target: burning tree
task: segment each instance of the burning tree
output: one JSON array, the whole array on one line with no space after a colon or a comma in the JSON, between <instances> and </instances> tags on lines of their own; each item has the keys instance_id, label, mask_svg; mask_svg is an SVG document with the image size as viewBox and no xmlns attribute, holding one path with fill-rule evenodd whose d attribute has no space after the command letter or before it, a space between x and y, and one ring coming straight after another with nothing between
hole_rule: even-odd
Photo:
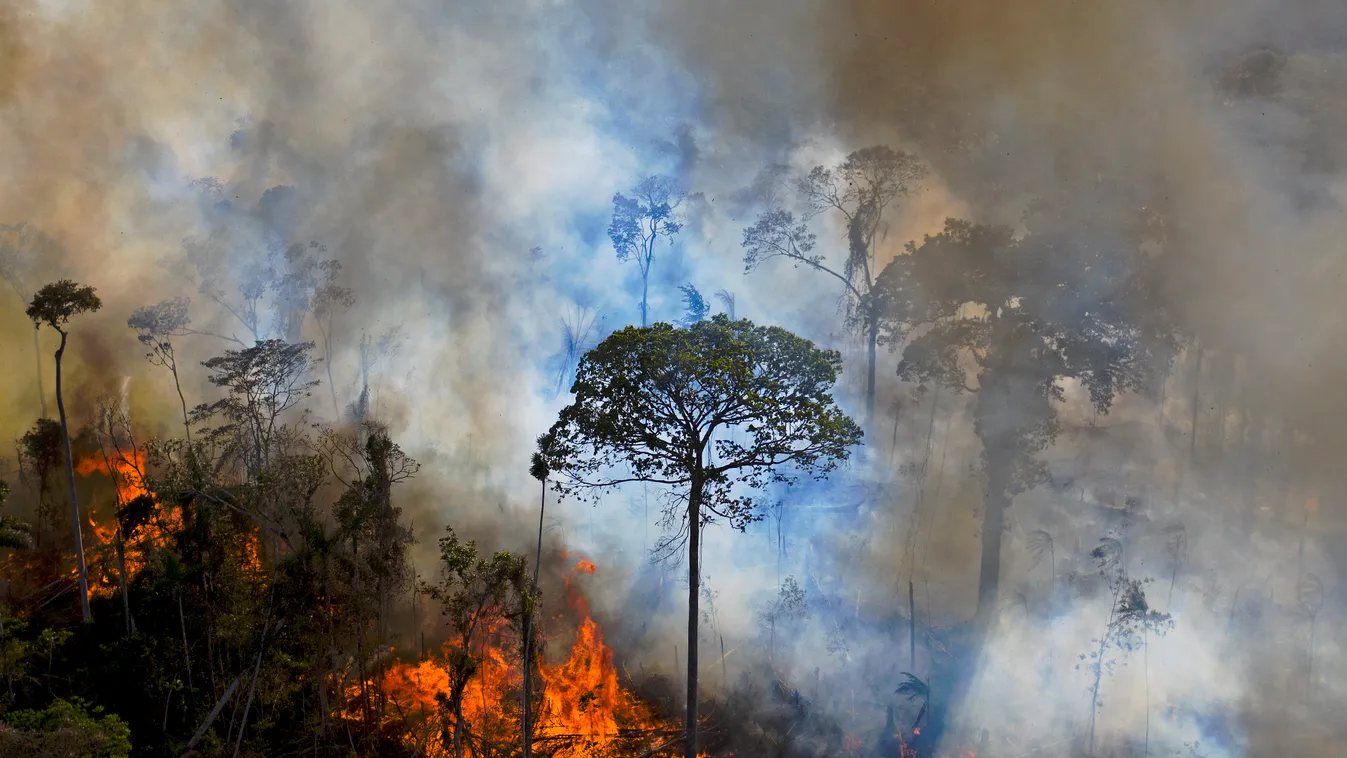
<instances>
[{"instance_id":1,"label":"burning tree","mask_svg":"<svg viewBox=\"0 0 1347 758\"><path fill-rule=\"evenodd\" d=\"M452 716L450 740L455 758L463 758L469 727L464 716L463 700L466 688L476 675L484 659L483 650L486 639L508 622L523 615L529 586L526 560L503 550L487 558L480 556L474 542L461 542L450 526L440 541L441 580L435 584L425 584L422 591L441 603L452 636L446 646L448 679L448 691L437 695L440 705Z\"/></svg>"},{"instance_id":2,"label":"burning tree","mask_svg":"<svg viewBox=\"0 0 1347 758\"><path fill-rule=\"evenodd\" d=\"M68 339L68 333L65 328L70 318L76 315L99 310L102 304L93 287L78 284L70 280L62 280L45 286L35 294L26 312L36 326L45 323L60 334L60 344L55 353L55 389L63 443L81 602L82 619L87 623L92 621L88 595L88 579L82 540L80 512L76 494L68 421L62 394L62 362Z\"/></svg>"},{"instance_id":3,"label":"burning tree","mask_svg":"<svg viewBox=\"0 0 1347 758\"><path fill-rule=\"evenodd\" d=\"M830 393L841 367L841 357L779 327L763 327L719 315L682 330L661 322L651 327L629 327L608 337L581 360L572 391L576 397L538 444L550 470L561 475L555 486L562 493L596 492L628 482L648 482L673 486L677 494L666 510L666 524L676 527L656 549L671 552L686 543L689 563L688 668L685 754L696 758L700 539L700 528L720 518L741 531L758 517L750 493L772 481L792 482L801 472L824 478L862 437L860 428L836 406Z\"/></svg>"}]
</instances>

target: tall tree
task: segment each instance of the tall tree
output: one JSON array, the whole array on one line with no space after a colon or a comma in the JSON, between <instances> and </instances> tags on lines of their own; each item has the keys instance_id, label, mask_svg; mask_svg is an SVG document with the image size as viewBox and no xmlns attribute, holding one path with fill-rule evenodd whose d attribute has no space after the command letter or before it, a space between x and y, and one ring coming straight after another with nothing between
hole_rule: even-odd
<instances>
[{"instance_id":1,"label":"tall tree","mask_svg":"<svg viewBox=\"0 0 1347 758\"><path fill-rule=\"evenodd\" d=\"M686 544L689 568L689 598L685 758L696 758L701 528L721 518L740 531L757 518L753 493L773 481L790 483L802 474L824 478L862 437L861 429L836 407L831 392L841 367L840 353L817 348L813 343L777 327L763 327L719 315L682 330L663 323L616 332L582 358L573 389L575 399L538 443L547 468L560 475L554 485L560 492L600 495L603 489L629 482L651 482L677 488L666 513L667 523L679 525L658 547L668 554Z\"/></svg>"},{"instance_id":2,"label":"tall tree","mask_svg":"<svg viewBox=\"0 0 1347 758\"><path fill-rule=\"evenodd\" d=\"M162 301L155 305L138 308L127 321L127 325L138 332L138 340L150 350L146 357L151 363L168 369L171 373L180 403L187 443L191 443L191 428L189 415L179 376L173 339L188 334L190 301L185 297Z\"/></svg>"},{"instance_id":3,"label":"tall tree","mask_svg":"<svg viewBox=\"0 0 1347 758\"><path fill-rule=\"evenodd\" d=\"M641 326L648 325L648 286L651 267L658 241L663 237L671 242L683 227L674 215L684 197L672 178L653 176L642 180L634 189L630 198L618 192L613 199L613 214L608 233L620 261L635 260L639 268L642 282L641 315Z\"/></svg>"},{"instance_id":4,"label":"tall tree","mask_svg":"<svg viewBox=\"0 0 1347 758\"><path fill-rule=\"evenodd\" d=\"M816 166L806 175L792 181L802 214L799 218L785 206L784 197L778 192L767 192L769 206L743 234L746 272L751 272L768 259L782 257L837 279L844 287L847 326L864 337L867 349L866 401L866 429L874 434L877 357L883 309L876 292L880 271L874 247L887 228L885 217L902 197L907 196L928 171L915 156L883 146L875 146L852 152L841 164L831 168ZM845 256L830 255L816 252L817 235L812 229L813 220L830 213L835 214L845 223L847 244Z\"/></svg>"},{"instance_id":5,"label":"tall tree","mask_svg":"<svg viewBox=\"0 0 1347 758\"><path fill-rule=\"evenodd\" d=\"M309 355L314 343L291 344L280 340L264 340L242 350L230 350L201 364L211 372L208 382L227 391L226 397L214 403L198 406L193 413L195 419L203 420L218 415L227 423L213 433L226 433L232 438L235 453L241 457L250 476L257 474L272 461L278 436L282 431L284 416L310 396L318 381L307 378L314 364Z\"/></svg>"},{"instance_id":6,"label":"tall tree","mask_svg":"<svg viewBox=\"0 0 1347 758\"><path fill-rule=\"evenodd\" d=\"M904 349L897 374L905 380L976 393L974 418L986 478L977 618L981 629L990 619L998 596L1001 548L1006 512L1015 496L1046 480L1047 470L1037 455L1053 443L1059 432L1057 406L1064 398L1064 380L1074 380L1086 390L1097 413L1106 413L1119 393L1145 389L1172 355L1174 342L1160 307L1152 298L1150 261L1138 241L1122 230L1112 235L1039 206L1025 220L1029 232L1017 240L1009 229L948 219L943 232L912 245L882 273L876 289L884 293L893 330L916 331Z\"/></svg>"},{"instance_id":7,"label":"tall tree","mask_svg":"<svg viewBox=\"0 0 1347 758\"><path fill-rule=\"evenodd\" d=\"M61 426L79 584L82 618L87 623L92 621L88 592L88 580L82 538L80 512L76 493L68 421L62 394L62 362L68 339L67 324L73 316L88 312L95 312L103 306L93 287L64 279L43 287L34 296L26 312L35 325L45 323L60 335L60 344L55 353L55 383L58 411Z\"/></svg>"}]
</instances>

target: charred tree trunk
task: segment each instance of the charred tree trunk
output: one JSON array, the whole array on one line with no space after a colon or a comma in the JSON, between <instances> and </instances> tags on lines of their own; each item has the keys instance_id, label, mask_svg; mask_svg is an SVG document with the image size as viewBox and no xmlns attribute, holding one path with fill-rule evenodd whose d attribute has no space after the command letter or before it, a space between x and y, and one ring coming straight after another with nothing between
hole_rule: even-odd
<instances>
[{"instance_id":1,"label":"charred tree trunk","mask_svg":"<svg viewBox=\"0 0 1347 758\"><path fill-rule=\"evenodd\" d=\"M997 476L991 476L984 500L984 510L981 539L981 557L977 609L975 619L979 632L986 632L995 613L999 590L1001 554L1006 510L1011 502Z\"/></svg>"},{"instance_id":2,"label":"charred tree trunk","mask_svg":"<svg viewBox=\"0 0 1347 758\"><path fill-rule=\"evenodd\" d=\"M82 619L86 623L92 623L92 616L89 602L87 569L83 547L80 511L77 498L74 475L73 458L68 427L68 421L62 395L62 361L67 342L67 332L57 329L61 337L60 345L55 353L56 370L55 375L56 397L64 447L66 471L79 585Z\"/></svg>"},{"instance_id":3,"label":"charred tree trunk","mask_svg":"<svg viewBox=\"0 0 1347 758\"><path fill-rule=\"evenodd\" d=\"M687 672L685 758L697 758L698 668L699 575L700 561L699 546L700 530L700 507L703 483L699 476L694 476L689 493L688 515L689 523L688 551L689 561L689 591Z\"/></svg>"},{"instance_id":4,"label":"charred tree trunk","mask_svg":"<svg viewBox=\"0 0 1347 758\"><path fill-rule=\"evenodd\" d=\"M533 621L538 588L538 582L544 524L546 489L546 477L541 480L540 511L537 546L534 569L530 587L529 604L525 618L524 630L525 636L524 642L522 724L522 758L531 758L532 744L532 695L531 678L534 656L533 644L534 638Z\"/></svg>"},{"instance_id":5,"label":"charred tree trunk","mask_svg":"<svg viewBox=\"0 0 1347 758\"><path fill-rule=\"evenodd\" d=\"M135 626L131 613L129 602L128 574L125 559L125 540L119 525L116 535L115 547L118 566L120 592L123 603L126 631L128 635L134 632Z\"/></svg>"},{"instance_id":6,"label":"charred tree trunk","mask_svg":"<svg viewBox=\"0 0 1347 758\"><path fill-rule=\"evenodd\" d=\"M867 357L866 404L867 434L873 435L877 429L876 406L877 349L879 333L879 322L876 316L872 315L868 318L867 337Z\"/></svg>"}]
</instances>

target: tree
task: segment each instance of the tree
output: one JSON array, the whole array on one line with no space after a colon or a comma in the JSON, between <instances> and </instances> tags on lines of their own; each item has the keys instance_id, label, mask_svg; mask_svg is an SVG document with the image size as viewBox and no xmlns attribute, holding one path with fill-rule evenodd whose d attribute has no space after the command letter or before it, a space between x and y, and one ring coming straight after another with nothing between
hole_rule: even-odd
<instances>
[{"instance_id":1,"label":"tree","mask_svg":"<svg viewBox=\"0 0 1347 758\"><path fill-rule=\"evenodd\" d=\"M867 347L866 404L866 429L874 434L877 350L881 335L882 303L876 292L880 272L874 245L886 229L885 216L898 200L906 196L928 171L915 156L880 145L854 151L836 168L814 167L807 175L794 179L794 189L803 207L801 219L785 208L778 193L768 193L770 205L743 234L746 274L771 258L782 257L838 279L845 288L846 324L865 338ZM817 236L811 229L812 220L827 213L837 213L845 224L848 247L840 266L829 261L829 256L815 252Z\"/></svg>"},{"instance_id":2,"label":"tree","mask_svg":"<svg viewBox=\"0 0 1347 758\"><path fill-rule=\"evenodd\" d=\"M875 288L885 299L887 329L915 334L904 349L897 374L905 380L976 393L974 417L986 480L977 618L983 629L996 605L1005 513L1015 496L1046 480L1048 471L1036 455L1054 442L1059 430L1056 406L1064 397L1063 381L1074 380L1085 389L1096 412L1107 413L1118 394L1148 388L1159 367L1167 366L1175 343L1160 307L1151 299L1151 266L1137 239L1108 235L1055 214L1041 205L1027 218L1028 234L1017 240L1008 229L948 219L942 232L908 248L886 268Z\"/></svg>"},{"instance_id":3,"label":"tree","mask_svg":"<svg viewBox=\"0 0 1347 758\"><path fill-rule=\"evenodd\" d=\"M752 492L773 481L790 483L803 474L824 478L862 437L861 429L837 408L830 393L841 367L840 353L817 348L810 342L778 327L763 327L718 315L682 330L662 322L650 327L628 327L610 336L582 358L572 390L576 398L538 443L548 469L560 475L554 485L560 492L600 494L604 489L629 482L650 482L677 488L666 512L666 523L677 528L656 549L668 554L686 543L689 566L688 671L685 751L688 758L696 758L700 541L701 528L721 518L740 531L757 518Z\"/></svg>"},{"instance_id":4,"label":"tree","mask_svg":"<svg viewBox=\"0 0 1347 758\"><path fill-rule=\"evenodd\" d=\"M225 388L228 393L225 398L212 404L198 406L192 415L198 420L220 415L227 424L212 433L232 433L236 452L243 460L247 471L254 475L270 463L283 416L311 395L318 382L307 378L314 365L308 353L315 346L310 342L293 344L280 340L264 340L242 350L227 350L225 354L203 362L203 366L212 372L208 379L214 386Z\"/></svg>"},{"instance_id":5,"label":"tree","mask_svg":"<svg viewBox=\"0 0 1347 758\"><path fill-rule=\"evenodd\" d=\"M339 419L340 413L332 372L332 353L333 319L337 312L347 310L356 302L352 289L337 284L342 267L339 261L315 257L326 252L327 247L312 241L308 245L294 244L287 247L283 260L283 273L273 286L277 296L275 311L276 332L288 342L298 342L302 336L302 326L305 315L311 312L320 331L334 414Z\"/></svg>"},{"instance_id":6,"label":"tree","mask_svg":"<svg viewBox=\"0 0 1347 758\"><path fill-rule=\"evenodd\" d=\"M443 615L448 619L451 637L446 647L449 692L439 694L441 705L452 718L451 744L455 758L463 758L465 741L469 727L464 718L463 700L466 687L476 675L483 659L481 648L487 637L505 622L518 618L524 609L529 583L526 559L501 551L488 557L480 557L474 542L461 542L451 527L447 527L445 536L439 540L441 577L439 583L423 585L423 592L441 603Z\"/></svg>"},{"instance_id":7,"label":"tree","mask_svg":"<svg viewBox=\"0 0 1347 758\"><path fill-rule=\"evenodd\" d=\"M1099 696L1103 675L1113 673L1120 658L1129 654L1145 644L1145 636L1151 633L1161 636L1175 627L1171 616L1151 609L1145 596L1144 585L1152 580L1129 579L1123 564L1121 544L1114 539L1106 538L1090 554L1096 561L1100 576L1105 579L1111 596L1110 613L1101 636L1092 640L1096 648L1087 654L1080 654L1076 669L1084 668L1091 676L1091 706L1088 754L1093 756L1097 715L1102 705Z\"/></svg>"},{"instance_id":8,"label":"tree","mask_svg":"<svg viewBox=\"0 0 1347 758\"><path fill-rule=\"evenodd\" d=\"M182 391L172 338L188 334L190 300L185 297L162 301L155 305L138 308L127 321L127 325L138 332L138 340L151 351L145 355L152 364L161 366L170 370L180 402L187 442L191 444L191 424L186 402Z\"/></svg>"},{"instance_id":9,"label":"tree","mask_svg":"<svg viewBox=\"0 0 1347 758\"><path fill-rule=\"evenodd\" d=\"M547 481L550 474L546 456L536 451L531 458L530 475L540 482L540 504L539 525L535 561L528 592L525 598L523 626L522 724L522 758L531 758L534 723L533 718L533 701L532 672L535 666L535 638L537 634L533 624L538 598L538 576L541 563L541 551L545 520L545 509Z\"/></svg>"},{"instance_id":10,"label":"tree","mask_svg":"<svg viewBox=\"0 0 1347 758\"><path fill-rule=\"evenodd\" d=\"M63 251L59 242L32 226L23 223L0 225L0 275L20 299L26 302L32 298L26 282L36 261L56 260ZM37 384L42 418L47 417L48 413L41 364L40 327L35 324L33 339Z\"/></svg>"},{"instance_id":11,"label":"tree","mask_svg":"<svg viewBox=\"0 0 1347 758\"><path fill-rule=\"evenodd\" d=\"M42 417L19 440L19 458L22 476L26 479L29 475L36 479L38 500L37 517L37 544L41 545L43 522L55 525L55 509L49 499L51 492L50 474L61 464L63 456L63 444L60 423Z\"/></svg>"},{"instance_id":12,"label":"tree","mask_svg":"<svg viewBox=\"0 0 1347 758\"><path fill-rule=\"evenodd\" d=\"M711 307L694 285L689 283L679 288L683 295L685 310L685 315L678 325L686 328L705 319L709 313Z\"/></svg>"},{"instance_id":13,"label":"tree","mask_svg":"<svg viewBox=\"0 0 1347 758\"><path fill-rule=\"evenodd\" d=\"M682 202L683 195L670 177L651 176L640 182L634 189L630 199L619 192L613 197L613 214L608 233L620 261L636 260L642 281L641 316L642 327L648 325L648 287L650 270L657 243L662 236L671 242L683 226L675 217L675 212Z\"/></svg>"},{"instance_id":14,"label":"tree","mask_svg":"<svg viewBox=\"0 0 1347 758\"><path fill-rule=\"evenodd\" d=\"M67 323L73 316L88 312L97 312L103 305L92 287L64 279L45 286L35 294L26 312L35 325L45 323L60 334L60 344L55 353L56 375L55 385L58 410L61 427L78 573L82 618L87 623L92 621L88 595L88 580L82 541L80 513L76 493L68 421L62 394L62 361L68 340Z\"/></svg>"}]
</instances>

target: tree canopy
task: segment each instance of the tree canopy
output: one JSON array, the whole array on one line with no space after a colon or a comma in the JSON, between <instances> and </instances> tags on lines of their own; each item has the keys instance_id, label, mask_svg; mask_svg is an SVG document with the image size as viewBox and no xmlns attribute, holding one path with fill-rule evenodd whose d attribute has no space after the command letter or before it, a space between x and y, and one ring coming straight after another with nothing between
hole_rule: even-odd
<instances>
[{"instance_id":1,"label":"tree canopy","mask_svg":"<svg viewBox=\"0 0 1347 758\"><path fill-rule=\"evenodd\" d=\"M628 327L611 335L581 360L572 390L576 398L539 443L551 471L564 475L556 484L565 491L640 481L687 487L700 477L707 509L739 525L750 501L733 489L736 483L758 488L773 480L790 482L802 471L823 477L849 456L849 448L861 440L862 430L835 405L830 393L841 369L841 356L778 327L760 327L747 320L731 321L723 314L681 330L663 322L646 328ZM717 434L733 428L739 431L734 437ZM626 474L613 473L614 467L626 467Z\"/></svg>"},{"instance_id":2,"label":"tree canopy","mask_svg":"<svg viewBox=\"0 0 1347 758\"><path fill-rule=\"evenodd\" d=\"M791 482L805 472L820 479L849 456L850 448L863 437L860 428L836 406L830 393L841 368L841 356L778 327L764 327L720 314L680 330L664 322L650 327L628 327L608 337L581 360L572 391L576 398L542 438L530 472L542 479L551 471L561 474L556 485L560 491L576 493L638 481L675 486L675 496L666 512L666 524L682 524L656 548L667 555L684 543L687 547L689 573L685 757L697 757L699 552L699 529L719 517L740 531L757 518L752 492L772 482Z\"/></svg>"},{"instance_id":3,"label":"tree canopy","mask_svg":"<svg viewBox=\"0 0 1347 758\"><path fill-rule=\"evenodd\" d=\"M78 284L70 279L63 279L44 286L34 295L26 311L27 316L36 323L44 323L62 332L63 328L73 316L99 310L103 304L92 286Z\"/></svg>"}]
</instances>

